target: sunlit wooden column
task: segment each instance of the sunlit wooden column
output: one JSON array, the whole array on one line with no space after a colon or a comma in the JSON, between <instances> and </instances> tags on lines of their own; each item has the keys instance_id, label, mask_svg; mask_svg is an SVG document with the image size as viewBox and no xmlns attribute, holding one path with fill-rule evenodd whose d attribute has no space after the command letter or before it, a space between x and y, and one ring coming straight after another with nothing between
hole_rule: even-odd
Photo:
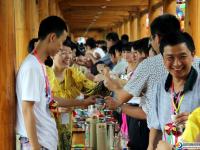
<instances>
[{"instance_id":1,"label":"sunlit wooden column","mask_svg":"<svg viewBox=\"0 0 200 150\"><path fill-rule=\"evenodd\" d=\"M121 28L121 35L123 35L125 31L124 30L124 23L123 21Z\"/></svg>"},{"instance_id":2,"label":"sunlit wooden column","mask_svg":"<svg viewBox=\"0 0 200 150\"><path fill-rule=\"evenodd\" d=\"M34 38L37 37L39 25L39 10L38 6L39 8L37 1L35 0L25 0L25 20L27 32L29 40L33 38L34 36Z\"/></svg>"},{"instance_id":3,"label":"sunlit wooden column","mask_svg":"<svg viewBox=\"0 0 200 150\"><path fill-rule=\"evenodd\" d=\"M128 36L128 26L127 28L128 21L124 21L124 34L127 34Z\"/></svg>"},{"instance_id":4,"label":"sunlit wooden column","mask_svg":"<svg viewBox=\"0 0 200 150\"><path fill-rule=\"evenodd\" d=\"M149 29L147 25L147 23L148 13L145 13L141 15L139 21L139 31L140 35L139 33L139 38L141 38L149 36Z\"/></svg>"},{"instance_id":5,"label":"sunlit wooden column","mask_svg":"<svg viewBox=\"0 0 200 150\"><path fill-rule=\"evenodd\" d=\"M134 31L133 20L134 20L132 16L130 19L130 35L129 40L131 41L135 40L132 38L134 38L133 33L134 35Z\"/></svg>"},{"instance_id":6,"label":"sunlit wooden column","mask_svg":"<svg viewBox=\"0 0 200 150\"><path fill-rule=\"evenodd\" d=\"M49 0L39 0L39 22L41 22L41 20L42 20L48 16L49 16Z\"/></svg>"},{"instance_id":7,"label":"sunlit wooden column","mask_svg":"<svg viewBox=\"0 0 200 150\"><path fill-rule=\"evenodd\" d=\"M135 16L133 20L133 31L134 29L133 36L133 40L137 40L139 37L140 33L139 29L140 31L139 20L139 16Z\"/></svg>"},{"instance_id":8,"label":"sunlit wooden column","mask_svg":"<svg viewBox=\"0 0 200 150\"><path fill-rule=\"evenodd\" d=\"M25 0L15 0L15 6L18 6L16 7L15 8L15 28L16 34L15 32L16 42L16 69L18 69L21 63L27 54L27 47L28 43L26 26L26 22L25 18L26 14L25 9Z\"/></svg>"},{"instance_id":9,"label":"sunlit wooden column","mask_svg":"<svg viewBox=\"0 0 200 150\"><path fill-rule=\"evenodd\" d=\"M119 28L119 35L118 33L119 37L122 35L122 25L120 25Z\"/></svg>"},{"instance_id":10,"label":"sunlit wooden column","mask_svg":"<svg viewBox=\"0 0 200 150\"><path fill-rule=\"evenodd\" d=\"M176 0L163 0L163 12L165 13L169 13L175 15L176 15Z\"/></svg>"},{"instance_id":11,"label":"sunlit wooden column","mask_svg":"<svg viewBox=\"0 0 200 150\"><path fill-rule=\"evenodd\" d=\"M127 31L127 33L126 33L129 37L130 40L131 32L130 34L130 29L131 25L130 20L128 20L126 25Z\"/></svg>"},{"instance_id":12,"label":"sunlit wooden column","mask_svg":"<svg viewBox=\"0 0 200 150\"><path fill-rule=\"evenodd\" d=\"M14 1L16 0L0 0L0 34L0 66L1 64L0 71L0 124L0 149L3 150L14 150L15 148L15 124L16 108L15 87L15 49L16 51L15 42L15 14L14 7L15 9Z\"/></svg>"},{"instance_id":13,"label":"sunlit wooden column","mask_svg":"<svg viewBox=\"0 0 200 150\"><path fill-rule=\"evenodd\" d=\"M49 0L49 15L57 15L57 11L56 13L57 10L56 9L56 0Z\"/></svg>"},{"instance_id":14,"label":"sunlit wooden column","mask_svg":"<svg viewBox=\"0 0 200 150\"><path fill-rule=\"evenodd\" d=\"M160 0L149 0L149 13L148 11L149 15L149 20L150 24L157 16L159 16L163 14L163 2Z\"/></svg>"},{"instance_id":15,"label":"sunlit wooden column","mask_svg":"<svg viewBox=\"0 0 200 150\"><path fill-rule=\"evenodd\" d=\"M200 1L198 0L190 0L186 1L186 8L185 25L185 31L189 32L192 36L195 43L196 49L196 55L199 56L200 56Z\"/></svg>"}]
</instances>

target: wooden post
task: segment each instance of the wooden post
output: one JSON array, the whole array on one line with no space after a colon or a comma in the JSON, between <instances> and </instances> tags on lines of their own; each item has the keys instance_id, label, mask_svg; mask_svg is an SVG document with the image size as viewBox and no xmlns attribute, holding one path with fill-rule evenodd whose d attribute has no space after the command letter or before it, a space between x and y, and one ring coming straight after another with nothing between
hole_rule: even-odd
<instances>
[{"instance_id":1,"label":"wooden post","mask_svg":"<svg viewBox=\"0 0 200 150\"><path fill-rule=\"evenodd\" d=\"M175 15L176 15L176 0L163 0L163 12L165 13L169 13Z\"/></svg>"},{"instance_id":2,"label":"wooden post","mask_svg":"<svg viewBox=\"0 0 200 150\"><path fill-rule=\"evenodd\" d=\"M49 0L49 15L57 15L56 10L57 12L56 7L56 1L54 0Z\"/></svg>"},{"instance_id":3,"label":"wooden post","mask_svg":"<svg viewBox=\"0 0 200 150\"><path fill-rule=\"evenodd\" d=\"M133 17L130 19L130 38L129 36L130 41L133 41L134 40L134 36L132 35L134 35L134 31L133 20L134 20Z\"/></svg>"},{"instance_id":4,"label":"wooden post","mask_svg":"<svg viewBox=\"0 0 200 150\"><path fill-rule=\"evenodd\" d=\"M125 21L124 24L124 34L127 34L128 36L128 28L127 24L128 26L128 21Z\"/></svg>"},{"instance_id":5,"label":"wooden post","mask_svg":"<svg viewBox=\"0 0 200 150\"><path fill-rule=\"evenodd\" d=\"M118 33L119 37L122 35L122 25L120 25L119 28L119 35Z\"/></svg>"},{"instance_id":6,"label":"wooden post","mask_svg":"<svg viewBox=\"0 0 200 150\"><path fill-rule=\"evenodd\" d=\"M120 36L124 34L124 23L123 21L121 28L121 35Z\"/></svg>"},{"instance_id":7,"label":"wooden post","mask_svg":"<svg viewBox=\"0 0 200 150\"><path fill-rule=\"evenodd\" d=\"M45 18L48 16L49 16L49 0L39 0L39 22L40 22Z\"/></svg>"},{"instance_id":8,"label":"wooden post","mask_svg":"<svg viewBox=\"0 0 200 150\"><path fill-rule=\"evenodd\" d=\"M143 38L144 37L149 36L149 28L147 26L147 19L148 15L146 12L144 15L143 13L140 17L139 25L140 23L139 27L140 25L139 29L140 27L139 31L140 30L139 38Z\"/></svg>"},{"instance_id":9,"label":"wooden post","mask_svg":"<svg viewBox=\"0 0 200 150\"><path fill-rule=\"evenodd\" d=\"M163 2L160 0L150 0L149 3L149 20L150 24L157 16L159 16L163 14Z\"/></svg>"},{"instance_id":10,"label":"wooden post","mask_svg":"<svg viewBox=\"0 0 200 150\"><path fill-rule=\"evenodd\" d=\"M134 17L133 22L133 29L131 30L135 31L133 33L133 40L137 40L139 38L140 32L139 20L139 16L135 16L137 17Z\"/></svg>"},{"instance_id":11,"label":"wooden post","mask_svg":"<svg viewBox=\"0 0 200 150\"><path fill-rule=\"evenodd\" d=\"M26 25L25 18L25 13L26 15L25 8L25 1L23 0L15 0L15 6L19 6L17 7L15 7L15 26L16 34L15 32L16 40L16 69L18 70L19 67L22 61L25 57L27 54L27 45L28 45Z\"/></svg>"},{"instance_id":12,"label":"wooden post","mask_svg":"<svg viewBox=\"0 0 200 150\"><path fill-rule=\"evenodd\" d=\"M14 150L15 148L15 125L16 119L15 121L16 109L15 87L15 49L16 51L15 42L15 12L14 10L16 6L15 7L14 2L15 0L0 0L0 34L0 62L1 66L0 77L0 92L1 90L0 99L0 134L1 132L0 139L0 149L3 150Z\"/></svg>"},{"instance_id":13,"label":"wooden post","mask_svg":"<svg viewBox=\"0 0 200 150\"><path fill-rule=\"evenodd\" d=\"M196 49L196 55L199 56L200 56L200 1L198 0L190 0L186 1L186 8L185 25L185 31L190 33L192 36L195 43Z\"/></svg>"},{"instance_id":14,"label":"wooden post","mask_svg":"<svg viewBox=\"0 0 200 150\"><path fill-rule=\"evenodd\" d=\"M37 5L36 0L25 0L25 20L28 39L29 40L33 38L33 37L37 37L39 25L39 19L38 4Z\"/></svg>"}]
</instances>

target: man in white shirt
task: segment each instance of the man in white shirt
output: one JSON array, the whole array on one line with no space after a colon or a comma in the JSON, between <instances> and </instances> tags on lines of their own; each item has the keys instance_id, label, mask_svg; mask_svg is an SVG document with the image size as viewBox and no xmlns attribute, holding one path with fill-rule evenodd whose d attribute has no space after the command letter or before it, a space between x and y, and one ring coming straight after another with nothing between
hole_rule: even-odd
<instances>
[{"instance_id":1,"label":"man in white shirt","mask_svg":"<svg viewBox=\"0 0 200 150\"><path fill-rule=\"evenodd\" d=\"M54 56L62 47L67 35L67 28L65 22L60 18L56 16L50 16L42 21L39 28L38 37L39 40L37 45L32 54L30 54L26 57L19 70L17 76L16 87L17 101L17 124L16 128L17 132L20 136L21 148L23 150L41 150L39 149L48 150L56 150L57 146L58 138L56 124L54 118L51 117L49 106L53 101L53 97L50 89L45 67L44 62L48 56ZM63 99L58 99L57 104L59 106L65 107L69 105L69 102Z\"/></svg>"}]
</instances>

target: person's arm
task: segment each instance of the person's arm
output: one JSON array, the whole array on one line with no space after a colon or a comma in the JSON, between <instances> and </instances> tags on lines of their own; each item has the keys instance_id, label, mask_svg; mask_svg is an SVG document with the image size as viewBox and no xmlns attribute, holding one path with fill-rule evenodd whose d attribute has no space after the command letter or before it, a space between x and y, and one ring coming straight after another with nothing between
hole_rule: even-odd
<instances>
[{"instance_id":1,"label":"person's arm","mask_svg":"<svg viewBox=\"0 0 200 150\"><path fill-rule=\"evenodd\" d=\"M69 100L62 98L58 97L54 97L54 100L58 103L58 107L68 107L81 106L85 107L89 105L95 104L96 98L95 96L91 96L87 98L82 101L74 99L75 100Z\"/></svg>"},{"instance_id":2,"label":"person's arm","mask_svg":"<svg viewBox=\"0 0 200 150\"><path fill-rule=\"evenodd\" d=\"M146 150L155 150L159 141L162 140L162 131L160 130L154 129L156 128L152 128L150 129L149 138L149 142L148 149Z\"/></svg>"},{"instance_id":3,"label":"person's arm","mask_svg":"<svg viewBox=\"0 0 200 150\"><path fill-rule=\"evenodd\" d=\"M40 145L38 141L37 135L36 128L35 118L33 110L34 104L34 102L28 101L23 100L22 103L22 110L24 118L25 128L26 126L27 135L29 139L31 147L32 150L40 150Z\"/></svg>"},{"instance_id":4,"label":"person's arm","mask_svg":"<svg viewBox=\"0 0 200 150\"><path fill-rule=\"evenodd\" d=\"M118 92L120 93L116 93L117 97L117 99L116 97L114 101L114 98L113 98L109 96L105 97L106 101L106 104L109 109L114 110L121 106L122 104L126 102L132 98L132 95L131 95L125 91L121 90Z\"/></svg>"},{"instance_id":5,"label":"person's arm","mask_svg":"<svg viewBox=\"0 0 200 150\"><path fill-rule=\"evenodd\" d=\"M117 98L121 101L126 102L131 99L129 98L136 97L140 97L142 93L143 90L147 87L149 80L150 74L152 71L149 65L149 63L146 58L145 60L140 63L135 70L133 76L127 83L123 88L124 89L117 89L114 91L117 95Z\"/></svg>"},{"instance_id":6,"label":"person's arm","mask_svg":"<svg viewBox=\"0 0 200 150\"><path fill-rule=\"evenodd\" d=\"M130 116L134 118L141 119L146 119L146 115L144 111L143 111L141 107L133 106L127 105L129 104L125 104L121 106L122 112L129 116Z\"/></svg>"}]
</instances>

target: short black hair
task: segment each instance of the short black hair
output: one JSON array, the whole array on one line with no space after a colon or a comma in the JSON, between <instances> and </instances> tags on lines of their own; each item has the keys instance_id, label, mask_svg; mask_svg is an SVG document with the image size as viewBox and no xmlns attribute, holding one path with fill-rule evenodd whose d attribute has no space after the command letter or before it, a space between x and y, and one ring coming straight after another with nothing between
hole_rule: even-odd
<instances>
[{"instance_id":1,"label":"short black hair","mask_svg":"<svg viewBox=\"0 0 200 150\"><path fill-rule=\"evenodd\" d=\"M127 44L123 44L122 49L122 51L126 51L130 52L132 49L133 46L134 48L134 42L128 42Z\"/></svg>"},{"instance_id":2,"label":"short black hair","mask_svg":"<svg viewBox=\"0 0 200 150\"><path fill-rule=\"evenodd\" d=\"M106 35L106 40L109 40L107 41L111 40L115 42L119 41L119 37L117 33L115 32L111 32Z\"/></svg>"},{"instance_id":3,"label":"short black hair","mask_svg":"<svg viewBox=\"0 0 200 150\"><path fill-rule=\"evenodd\" d=\"M149 55L149 51L151 47L149 44L149 37L145 37L145 38L140 39L136 41L134 41L134 45L133 46L134 50L139 51L137 52L142 53L143 52L147 57Z\"/></svg>"},{"instance_id":4,"label":"short black hair","mask_svg":"<svg viewBox=\"0 0 200 150\"><path fill-rule=\"evenodd\" d=\"M90 47L92 49L96 48L96 42L93 38L89 38L86 40L86 44L85 45Z\"/></svg>"},{"instance_id":5,"label":"short black hair","mask_svg":"<svg viewBox=\"0 0 200 150\"><path fill-rule=\"evenodd\" d=\"M160 36L161 38L166 35L171 34L173 33L181 30L180 23L178 19L177 20L176 16L169 14L164 14L160 16L159 16L153 20L150 26L151 34L153 37L154 38L156 34Z\"/></svg>"},{"instance_id":6,"label":"short black hair","mask_svg":"<svg viewBox=\"0 0 200 150\"><path fill-rule=\"evenodd\" d=\"M73 49L73 45L71 44L73 44L71 40L69 38L65 38L67 39L63 42L63 45L71 48L72 49Z\"/></svg>"},{"instance_id":7,"label":"short black hair","mask_svg":"<svg viewBox=\"0 0 200 150\"><path fill-rule=\"evenodd\" d=\"M32 53L32 51L33 51L35 47L35 43L38 42L38 38L34 38L30 40L28 46L28 53Z\"/></svg>"},{"instance_id":8,"label":"short black hair","mask_svg":"<svg viewBox=\"0 0 200 150\"><path fill-rule=\"evenodd\" d=\"M129 36L127 34L123 34L121 37L121 40L123 44L125 44L129 42Z\"/></svg>"},{"instance_id":9,"label":"short black hair","mask_svg":"<svg viewBox=\"0 0 200 150\"><path fill-rule=\"evenodd\" d=\"M122 53L122 43L123 42L119 41L114 45L110 47L112 48L109 49L109 54L111 54L115 56L116 55L116 51L119 51L117 52Z\"/></svg>"},{"instance_id":10,"label":"short black hair","mask_svg":"<svg viewBox=\"0 0 200 150\"><path fill-rule=\"evenodd\" d=\"M64 31L68 32L67 31L67 27L64 21L64 20L57 16L50 16L41 21L39 28L38 35L39 40L44 40L48 34L53 33L55 33L57 37L61 36Z\"/></svg>"},{"instance_id":11,"label":"short black hair","mask_svg":"<svg viewBox=\"0 0 200 150\"><path fill-rule=\"evenodd\" d=\"M169 45L172 46L182 43L185 43L187 47L191 53L195 52L195 47L194 42L191 36L186 32L177 32L173 34L171 34L167 36L162 39L161 38L160 47L160 51L163 56L164 50L164 48Z\"/></svg>"}]
</instances>

